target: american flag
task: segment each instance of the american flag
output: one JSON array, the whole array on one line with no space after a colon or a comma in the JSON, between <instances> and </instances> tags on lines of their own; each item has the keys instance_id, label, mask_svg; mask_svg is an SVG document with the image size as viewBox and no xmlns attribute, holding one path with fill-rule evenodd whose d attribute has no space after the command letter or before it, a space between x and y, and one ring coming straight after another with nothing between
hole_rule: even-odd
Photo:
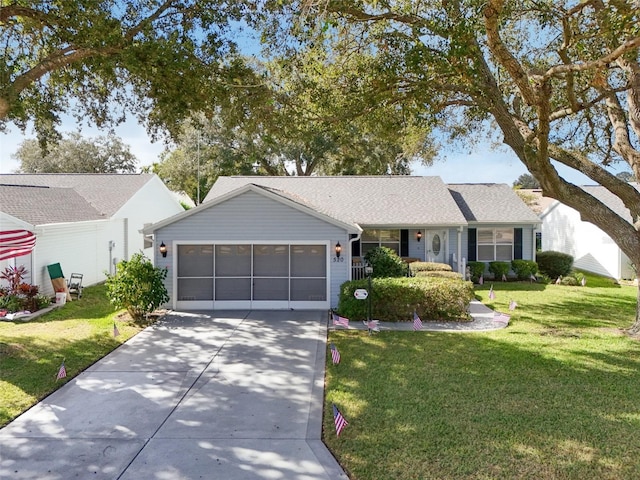
<instances>
[{"instance_id":1,"label":"american flag","mask_svg":"<svg viewBox=\"0 0 640 480\"><path fill-rule=\"evenodd\" d=\"M555 283L556 285L560 285L562 280L562 277L560 276L556 279Z\"/></svg>"},{"instance_id":2,"label":"american flag","mask_svg":"<svg viewBox=\"0 0 640 480\"><path fill-rule=\"evenodd\" d=\"M56 380L59 380L66 377L67 375L64 360L63 361L58 371L56 378Z\"/></svg>"},{"instance_id":3,"label":"american flag","mask_svg":"<svg viewBox=\"0 0 640 480\"><path fill-rule=\"evenodd\" d=\"M379 332L379 320L372 320L368 321L363 321L363 322L367 327L370 333L373 332Z\"/></svg>"},{"instance_id":4,"label":"american flag","mask_svg":"<svg viewBox=\"0 0 640 480\"><path fill-rule=\"evenodd\" d=\"M332 405L333 409L334 420L336 431L337 436L339 436L341 432L348 424L346 420L335 405L335 404Z\"/></svg>"},{"instance_id":5,"label":"american flag","mask_svg":"<svg viewBox=\"0 0 640 480\"><path fill-rule=\"evenodd\" d=\"M338 326L342 326L346 328L350 327L349 326L349 319L340 316L335 313L332 312L333 325Z\"/></svg>"},{"instance_id":6,"label":"american flag","mask_svg":"<svg viewBox=\"0 0 640 480\"><path fill-rule=\"evenodd\" d=\"M530 279L533 282L537 282L537 277L533 274L531 274Z\"/></svg>"},{"instance_id":7,"label":"american flag","mask_svg":"<svg viewBox=\"0 0 640 480\"><path fill-rule=\"evenodd\" d=\"M483 285L484 281L482 274L479 278L478 283L479 285Z\"/></svg>"},{"instance_id":8,"label":"american flag","mask_svg":"<svg viewBox=\"0 0 640 480\"><path fill-rule=\"evenodd\" d=\"M581 281L581 285L584 287L586 284L586 277L582 277Z\"/></svg>"},{"instance_id":9,"label":"american flag","mask_svg":"<svg viewBox=\"0 0 640 480\"><path fill-rule=\"evenodd\" d=\"M113 328L113 336L115 337L119 336L120 333L115 322L114 321Z\"/></svg>"},{"instance_id":10,"label":"american flag","mask_svg":"<svg viewBox=\"0 0 640 480\"><path fill-rule=\"evenodd\" d=\"M422 322L420 318L416 312L414 310L413 319L413 329L414 331L421 330L423 326Z\"/></svg>"},{"instance_id":11,"label":"american flag","mask_svg":"<svg viewBox=\"0 0 640 480\"><path fill-rule=\"evenodd\" d=\"M332 343L331 342L330 347L332 359L333 364L336 365L340 363L341 357L339 352L336 346Z\"/></svg>"},{"instance_id":12,"label":"american flag","mask_svg":"<svg viewBox=\"0 0 640 480\"><path fill-rule=\"evenodd\" d=\"M516 301L512 300L511 300L509 304L509 310L515 310L518 305Z\"/></svg>"},{"instance_id":13,"label":"american flag","mask_svg":"<svg viewBox=\"0 0 640 480\"><path fill-rule=\"evenodd\" d=\"M494 300L496 297L495 293L493 289L493 285L491 285L489 293L489 299Z\"/></svg>"},{"instance_id":14,"label":"american flag","mask_svg":"<svg viewBox=\"0 0 640 480\"><path fill-rule=\"evenodd\" d=\"M504 274L502 274L502 280L503 282L507 282L507 276Z\"/></svg>"},{"instance_id":15,"label":"american flag","mask_svg":"<svg viewBox=\"0 0 640 480\"><path fill-rule=\"evenodd\" d=\"M510 320L510 315L505 314L500 312L495 312L493 320L500 323L508 324Z\"/></svg>"}]
</instances>

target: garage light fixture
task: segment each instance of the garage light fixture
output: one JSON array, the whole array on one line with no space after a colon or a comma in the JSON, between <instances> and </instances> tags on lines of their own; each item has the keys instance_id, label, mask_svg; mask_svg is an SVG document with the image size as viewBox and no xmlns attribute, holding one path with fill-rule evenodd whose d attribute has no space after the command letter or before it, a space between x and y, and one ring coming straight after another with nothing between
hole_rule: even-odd
<instances>
[{"instance_id":1,"label":"garage light fixture","mask_svg":"<svg viewBox=\"0 0 640 480\"><path fill-rule=\"evenodd\" d=\"M340 242L337 242L335 246L335 253L337 258L340 258L342 249Z\"/></svg>"},{"instance_id":2,"label":"garage light fixture","mask_svg":"<svg viewBox=\"0 0 640 480\"><path fill-rule=\"evenodd\" d=\"M162 257L166 257L167 255L167 248L163 241L161 243L159 247L159 252L161 253Z\"/></svg>"},{"instance_id":3,"label":"garage light fixture","mask_svg":"<svg viewBox=\"0 0 640 480\"><path fill-rule=\"evenodd\" d=\"M416 235L417 241L420 242L422 237L422 234L420 230L419 230Z\"/></svg>"}]
</instances>

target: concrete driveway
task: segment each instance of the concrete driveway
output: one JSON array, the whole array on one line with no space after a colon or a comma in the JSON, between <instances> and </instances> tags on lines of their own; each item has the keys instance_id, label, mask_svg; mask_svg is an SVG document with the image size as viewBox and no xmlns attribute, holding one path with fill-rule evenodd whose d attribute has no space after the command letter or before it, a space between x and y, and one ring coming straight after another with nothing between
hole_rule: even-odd
<instances>
[{"instance_id":1,"label":"concrete driveway","mask_svg":"<svg viewBox=\"0 0 640 480\"><path fill-rule=\"evenodd\" d=\"M201 479L257 479L332 480L347 477L320 440L326 343L326 311L235 311L231 312L173 313L147 329L75 378L0 431L0 478L51 480L87 479L160 480Z\"/></svg>"}]
</instances>

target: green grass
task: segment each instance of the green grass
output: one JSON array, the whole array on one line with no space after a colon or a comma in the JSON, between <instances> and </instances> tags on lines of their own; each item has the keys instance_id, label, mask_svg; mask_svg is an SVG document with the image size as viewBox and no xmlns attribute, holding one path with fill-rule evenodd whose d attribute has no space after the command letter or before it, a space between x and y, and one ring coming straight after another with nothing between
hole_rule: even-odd
<instances>
[{"instance_id":1,"label":"green grass","mask_svg":"<svg viewBox=\"0 0 640 480\"><path fill-rule=\"evenodd\" d=\"M0 321L0 426L5 425L18 415L58 388L71 378L107 354L140 330L138 326L117 320L120 336L113 338L113 324L117 313L108 302L104 285L84 288L82 299L67 304L31 321ZM56 382L56 375L64 358L68 377Z\"/></svg>"},{"instance_id":2,"label":"green grass","mask_svg":"<svg viewBox=\"0 0 640 480\"><path fill-rule=\"evenodd\" d=\"M483 302L495 309L506 311L511 298L520 305L513 313L511 325L502 331L458 333L430 332L383 332L372 337L363 332L346 331L330 332L330 341L335 343L343 356L340 366L327 365L324 440L353 480L430 479L640 479L640 342L621 332L633 322L637 290L589 275L587 287L494 283L495 301L488 301L489 284L475 290ZM338 438L335 434L330 403L335 403L350 423Z\"/></svg>"}]
</instances>

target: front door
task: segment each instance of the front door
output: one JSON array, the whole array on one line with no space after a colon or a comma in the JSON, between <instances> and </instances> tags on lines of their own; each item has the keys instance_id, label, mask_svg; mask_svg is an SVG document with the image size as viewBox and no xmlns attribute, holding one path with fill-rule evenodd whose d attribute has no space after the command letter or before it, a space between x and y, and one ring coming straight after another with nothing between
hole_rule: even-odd
<instances>
[{"instance_id":1,"label":"front door","mask_svg":"<svg viewBox=\"0 0 640 480\"><path fill-rule=\"evenodd\" d=\"M427 232L427 239L425 247L426 247L427 261L429 262L446 263L446 231L432 230Z\"/></svg>"}]
</instances>

